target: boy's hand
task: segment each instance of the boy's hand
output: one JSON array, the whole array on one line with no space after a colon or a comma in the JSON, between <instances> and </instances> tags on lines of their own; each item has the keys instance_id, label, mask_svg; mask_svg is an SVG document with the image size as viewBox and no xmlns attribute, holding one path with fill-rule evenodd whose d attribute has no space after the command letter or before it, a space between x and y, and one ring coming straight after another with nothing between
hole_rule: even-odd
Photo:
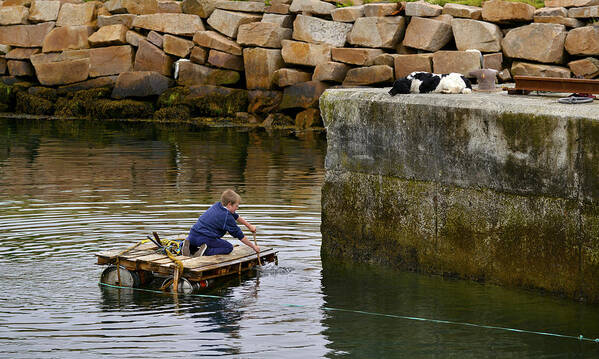
<instances>
[{"instance_id":1,"label":"boy's hand","mask_svg":"<svg viewBox=\"0 0 599 359\"><path fill-rule=\"evenodd\" d=\"M256 233L256 229L257 230L255 226L250 224L249 223L248 228L252 233Z\"/></svg>"},{"instance_id":2,"label":"boy's hand","mask_svg":"<svg viewBox=\"0 0 599 359\"><path fill-rule=\"evenodd\" d=\"M256 253L260 253L260 247L256 245L254 245L254 249Z\"/></svg>"}]
</instances>

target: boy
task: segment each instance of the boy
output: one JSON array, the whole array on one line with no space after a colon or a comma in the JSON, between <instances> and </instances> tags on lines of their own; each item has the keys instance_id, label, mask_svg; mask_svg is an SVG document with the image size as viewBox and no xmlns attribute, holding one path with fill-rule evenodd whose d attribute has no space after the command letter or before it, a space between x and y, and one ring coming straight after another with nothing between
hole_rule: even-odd
<instances>
[{"instance_id":1,"label":"boy","mask_svg":"<svg viewBox=\"0 0 599 359\"><path fill-rule=\"evenodd\" d=\"M239 206L241 198L237 193L229 189L223 192L221 196L221 201L214 204L204 213L200 217L191 229L187 238L183 244L182 253L185 257L193 254L194 257L205 255L230 254L234 247L227 241L221 238L226 232L241 240L241 242L250 247L259 254L259 247L249 241L235 222L236 221L244 225L252 232L256 233L256 227L252 225L239 215L235 213Z\"/></svg>"}]
</instances>

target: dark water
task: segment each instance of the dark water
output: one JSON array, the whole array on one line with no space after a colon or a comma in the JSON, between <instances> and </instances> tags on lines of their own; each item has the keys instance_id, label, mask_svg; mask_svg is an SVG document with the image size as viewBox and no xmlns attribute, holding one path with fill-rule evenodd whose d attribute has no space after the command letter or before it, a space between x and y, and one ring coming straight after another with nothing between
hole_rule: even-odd
<instances>
[{"instance_id":1,"label":"dark water","mask_svg":"<svg viewBox=\"0 0 599 359\"><path fill-rule=\"evenodd\" d=\"M0 119L0 358L185 358L219 356L238 358L306 358L331 357L380 358L478 358L487 357L528 358L599 357L599 344L573 339L461 325L471 323L594 338L599 336L599 308L536 293L363 266L353 266L320 260L320 191L326 145L322 135L280 136L261 132L123 123L16 121ZM260 272L233 278L203 293L214 297L182 296L98 287L101 268L95 265L94 252L130 245L154 230L165 235L185 232L200 214L228 187L234 188L245 198L239 212L259 228L258 243L279 249L279 266L268 265ZM400 316L448 320L456 323L410 320Z\"/></svg>"}]
</instances>

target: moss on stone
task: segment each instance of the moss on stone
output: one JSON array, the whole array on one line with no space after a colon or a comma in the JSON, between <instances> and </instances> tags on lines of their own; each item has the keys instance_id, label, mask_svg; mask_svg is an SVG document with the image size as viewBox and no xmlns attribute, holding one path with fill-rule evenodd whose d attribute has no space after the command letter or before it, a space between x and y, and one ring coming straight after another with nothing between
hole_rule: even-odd
<instances>
[{"instance_id":1,"label":"moss on stone","mask_svg":"<svg viewBox=\"0 0 599 359\"><path fill-rule=\"evenodd\" d=\"M193 115L196 116L221 117L233 116L238 112L245 112L248 107L248 98L247 91L243 90L231 90L224 94L216 93L209 93L205 95L190 95L186 97L184 103L190 107Z\"/></svg>"},{"instance_id":2,"label":"moss on stone","mask_svg":"<svg viewBox=\"0 0 599 359\"><path fill-rule=\"evenodd\" d=\"M57 100L55 113L57 116L70 117L89 117L92 113L92 109L95 105L97 100L104 99L108 99L112 91L108 88L95 88L93 89L87 89L78 91L71 93L67 93L65 97L61 97Z\"/></svg>"},{"instance_id":3,"label":"moss on stone","mask_svg":"<svg viewBox=\"0 0 599 359\"><path fill-rule=\"evenodd\" d=\"M21 91L16 94L16 99L15 110L17 113L21 113L37 115L52 115L54 112L54 103L44 98L32 95Z\"/></svg>"},{"instance_id":4,"label":"moss on stone","mask_svg":"<svg viewBox=\"0 0 599 359\"><path fill-rule=\"evenodd\" d=\"M180 105L178 106L174 106L164 107L154 112L153 119L160 122L186 122L191 119L190 110L187 106Z\"/></svg>"},{"instance_id":5,"label":"moss on stone","mask_svg":"<svg viewBox=\"0 0 599 359\"><path fill-rule=\"evenodd\" d=\"M15 96L15 92L13 88L13 86L4 84L5 83L0 82L0 103L8 105L9 107L13 107L14 106Z\"/></svg>"},{"instance_id":6,"label":"moss on stone","mask_svg":"<svg viewBox=\"0 0 599 359\"><path fill-rule=\"evenodd\" d=\"M94 119L115 119L146 118L151 118L153 114L153 107L151 103L142 101L126 99L124 100L97 99L88 109L89 113L87 114Z\"/></svg>"},{"instance_id":7,"label":"moss on stone","mask_svg":"<svg viewBox=\"0 0 599 359\"><path fill-rule=\"evenodd\" d=\"M56 102L58 97L58 94L56 89L47 87L39 86L33 86L28 89L28 93L35 96L40 97L52 102Z\"/></svg>"},{"instance_id":8,"label":"moss on stone","mask_svg":"<svg viewBox=\"0 0 599 359\"><path fill-rule=\"evenodd\" d=\"M190 94L190 90L186 87L179 86L177 87L169 88L158 97L157 103L157 107L160 109L166 107L173 106L177 106L185 103L185 97Z\"/></svg>"}]
</instances>

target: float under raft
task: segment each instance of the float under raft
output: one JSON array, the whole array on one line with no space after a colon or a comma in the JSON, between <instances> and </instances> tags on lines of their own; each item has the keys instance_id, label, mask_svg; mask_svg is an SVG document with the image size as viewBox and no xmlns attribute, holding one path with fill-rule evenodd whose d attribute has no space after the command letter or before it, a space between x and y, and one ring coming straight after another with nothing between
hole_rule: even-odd
<instances>
[{"instance_id":1,"label":"float under raft","mask_svg":"<svg viewBox=\"0 0 599 359\"><path fill-rule=\"evenodd\" d=\"M258 255L249 247L236 245L230 254L224 255L204 256L196 257L180 256L174 257L184 265L181 277L193 282L198 282L244 272L253 268L258 265ZM167 276L174 276L179 266L153 243L149 242L138 245L130 250L118 249L103 251L95 254L97 258L97 265L103 265L110 264L117 265L131 272L137 273L142 278L146 272ZM261 263L277 262L277 251L271 248L263 247L259 255Z\"/></svg>"}]
</instances>

